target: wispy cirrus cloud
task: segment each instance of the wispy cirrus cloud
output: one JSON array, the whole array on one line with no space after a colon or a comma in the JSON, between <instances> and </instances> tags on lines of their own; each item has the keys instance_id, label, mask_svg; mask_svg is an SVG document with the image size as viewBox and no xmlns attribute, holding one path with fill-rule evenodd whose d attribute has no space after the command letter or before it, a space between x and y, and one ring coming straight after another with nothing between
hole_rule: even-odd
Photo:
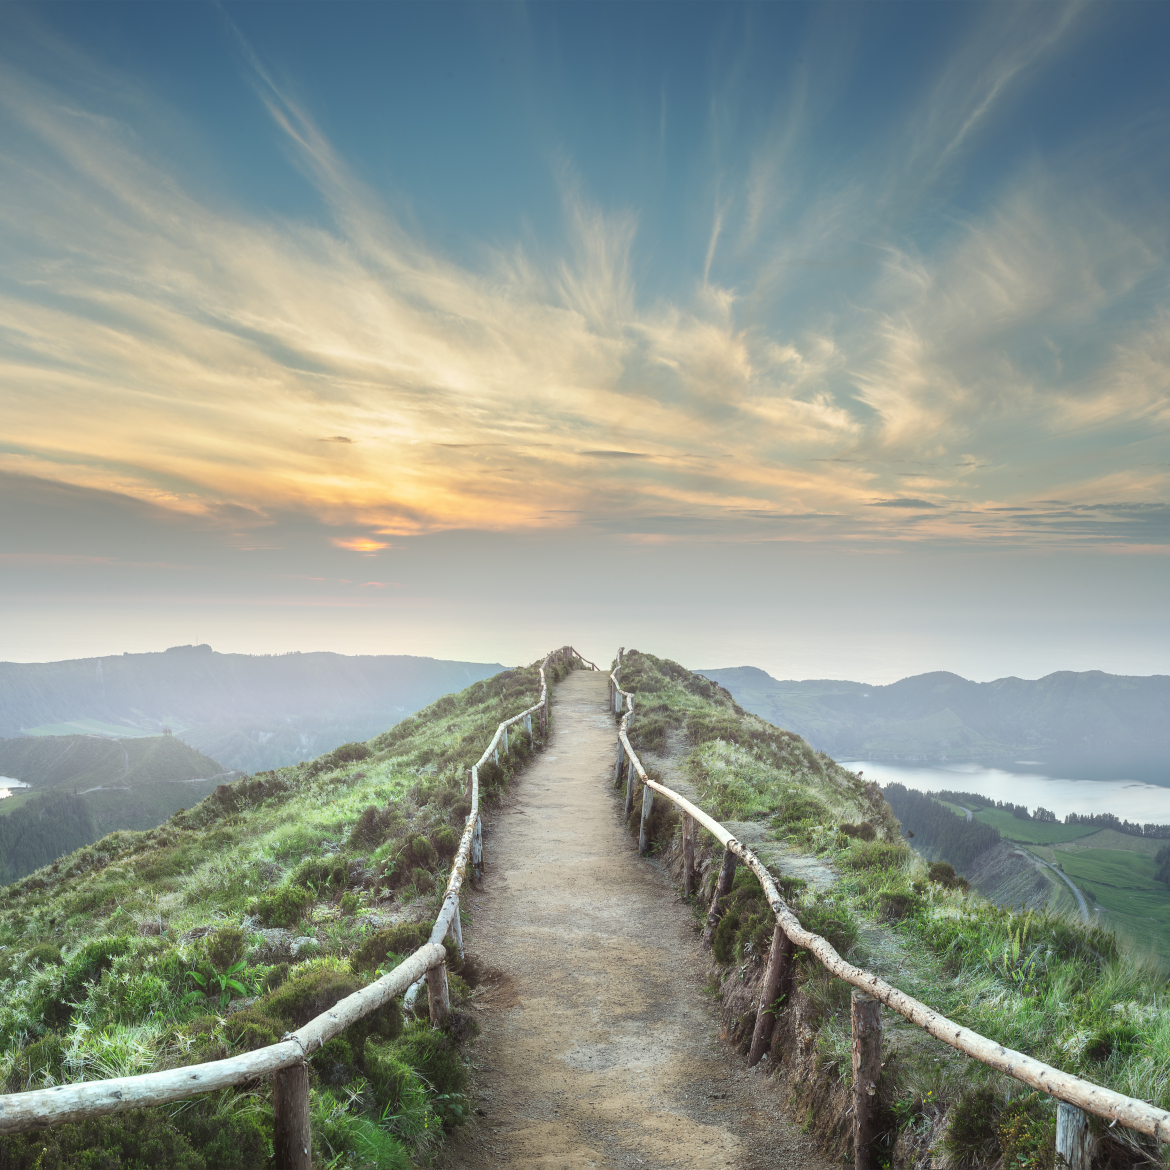
<instances>
[{"instance_id":1,"label":"wispy cirrus cloud","mask_svg":"<svg viewBox=\"0 0 1170 1170\"><path fill-rule=\"evenodd\" d=\"M800 521L805 538L1017 540L1026 526L1057 542L1161 532L1154 511L1089 513L1099 500L1152 501L1168 491L1165 465L1137 472L1133 452L1165 441L1170 340L1165 294L1150 289L1167 264L1162 224L1128 214L1117 188L1069 160L1036 161L1005 179L980 209L950 213L931 241L901 230L896 209L910 174L922 192L938 189L982 126L1079 31L1085 13L1075 4L990 16L925 90L916 114L844 175L828 175L815 190L797 172L824 96L804 69L739 172L725 159L691 282L651 299L639 288L639 209L601 207L564 154L554 162L563 205L563 238L551 244L485 243L479 266L457 263L397 219L240 37L256 95L329 214L324 223L248 212L212 198L165 164L126 122L8 68L0 79L0 101L9 123L7 196L0 204L0 241L10 259L0 290L0 377L7 388L2 469L121 494L227 525L233 507L259 518L290 509L363 536L337 537L338 548L376 553L387 536L456 528L521 529L581 523L753 535L780 518ZM1124 458L1099 441L1069 481L1068 455L1091 429L1132 445ZM1060 491L1072 512L1032 505ZM731 106L715 119L726 134Z\"/></svg>"}]
</instances>

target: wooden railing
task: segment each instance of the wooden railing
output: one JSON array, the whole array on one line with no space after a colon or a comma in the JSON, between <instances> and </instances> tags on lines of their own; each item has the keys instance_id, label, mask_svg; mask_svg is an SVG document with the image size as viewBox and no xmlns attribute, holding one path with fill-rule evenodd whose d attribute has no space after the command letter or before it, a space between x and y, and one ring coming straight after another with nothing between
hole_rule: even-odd
<instances>
[{"instance_id":1,"label":"wooden railing","mask_svg":"<svg viewBox=\"0 0 1170 1170\"><path fill-rule=\"evenodd\" d=\"M648 777L627 735L634 712L634 695L620 687L623 650L619 650L616 667L610 676L611 704L615 715L621 714L614 777L615 785L626 767L625 812L631 813L637 778L644 783L638 851L647 852L647 825L656 792L682 810L684 890L688 897L694 890L694 827L698 823L724 846L724 856L708 915L705 936L709 942L720 919L720 902L731 889L737 861L748 865L759 881L777 922L763 980L748 1064L757 1064L770 1042L775 1019L773 1006L791 987L794 950L799 947L813 954L829 972L852 985L853 1121L856 1170L877 1170L876 1129L876 1085L881 1069L881 1003L951 1047L1058 1100L1057 1160L1073 1170L1088 1170L1092 1141L1085 1112L1170 1143L1170 1112L1067 1073L985 1037L950 1020L871 973L847 963L825 939L805 929L781 897L772 876L762 862L719 823L680 794Z\"/></svg>"},{"instance_id":2,"label":"wooden railing","mask_svg":"<svg viewBox=\"0 0 1170 1170\"><path fill-rule=\"evenodd\" d=\"M538 703L499 724L489 745L468 774L467 791L471 806L450 873L442 905L427 942L390 972L346 998L276 1044L217 1061L136 1076L58 1085L50 1088L0 1096L0 1133L37 1129L126 1110L160 1105L272 1075L274 1083L275 1153L277 1170L311 1170L308 1058L323 1045L358 1020L397 997L425 976L431 1024L437 1027L445 1023L450 1011L444 940L450 933L462 958L463 948L459 909L460 891L469 866L482 868L482 825L480 815L478 769L508 747L508 728L522 722L531 736L533 714L538 715L542 735L548 730L549 690L545 671L551 662L570 667L574 658L595 670L599 669L567 645L546 655L540 668L541 690Z\"/></svg>"}]
</instances>

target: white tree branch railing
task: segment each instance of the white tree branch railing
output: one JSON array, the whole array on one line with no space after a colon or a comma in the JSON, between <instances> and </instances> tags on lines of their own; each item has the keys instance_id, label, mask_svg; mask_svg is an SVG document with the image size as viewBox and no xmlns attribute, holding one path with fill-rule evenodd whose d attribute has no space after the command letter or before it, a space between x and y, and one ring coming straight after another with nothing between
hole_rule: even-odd
<instances>
[{"instance_id":1,"label":"white tree branch railing","mask_svg":"<svg viewBox=\"0 0 1170 1170\"><path fill-rule=\"evenodd\" d=\"M748 865L759 881L777 922L764 980L749 1060L753 1064L760 1060L771 1034L778 991L791 979L790 961L797 946L813 954L827 970L853 986L855 1170L873 1170L877 1163L870 1138L876 1077L870 1076L875 1050L880 1070L880 1015L866 1008L867 1002L878 1001L949 1046L1062 1102L1057 1131L1058 1151L1073 1170L1088 1170L1088 1149L1081 1110L1170 1143L1170 1113L1155 1106L1084 1080L991 1040L950 1020L871 973L847 963L826 939L804 929L782 897L765 865L717 821L680 794L648 777L628 739L628 729L634 710L634 695L620 687L623 650L619 650L617 664L609 678L613 712L625 712L620 723L614 781L619 782L623 762L627 763L625 805L627 816L632 807L636 777L644 783L639 852L648 850L646 827L656 792L683 811L684 887L693 888L693 828L686 820L699 824L722 844L726 852L708 918L707 939L720 919L719 903L730 888L737 859Z\"/></svg>"},{"instance_id":2,"label":"white tree branch railing","mask_svg":"<svg viewBox=\"0 0 1170 1170\"><path fill-rule=\"evenodd\" d=\"M531 737L533 714L538 714L542 733L547 731L550 706L546 669L551 662L570 667L574 658L597 670L568 645L547 654L540 667L541 692L538 703L499 724L489 745L469 773L468 790L471 806L450 873L443 902L427 942L387 974L344 999L277 1043L232 1058L137 1076L75 1083L0 1096L0 1134L33 1130L132 1109L160 1105L272 1075L275 1081L276 1170L311 1170L311 1137L308 1126L308 1079L304 1063L319 1048L350 1025L400 995L425 975L431 1024L441 1027L450 1012L444 940L451 933L462 956L459 897L469 864L482 866L482 831L478 771L506 745L508 728L522 722Z\"/></svg>"}]
</instances>

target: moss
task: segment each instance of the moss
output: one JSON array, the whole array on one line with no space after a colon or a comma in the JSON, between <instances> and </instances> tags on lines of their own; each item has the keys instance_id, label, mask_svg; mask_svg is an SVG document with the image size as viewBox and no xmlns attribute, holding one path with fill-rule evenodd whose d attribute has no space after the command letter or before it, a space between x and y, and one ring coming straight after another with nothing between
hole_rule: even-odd
<instances>
[{"instance_id":1,"label":"moss","mask_svg":"<svg viewBox=\"0 0 1170 1170\"><path fill-rule=\"evenodd\" d=\"M262 894L251 903L250 912L268 926L292 927L303 918L306 912L316 899L312 892L299 886L287 885Z\"/></svg>"}]
</instances>

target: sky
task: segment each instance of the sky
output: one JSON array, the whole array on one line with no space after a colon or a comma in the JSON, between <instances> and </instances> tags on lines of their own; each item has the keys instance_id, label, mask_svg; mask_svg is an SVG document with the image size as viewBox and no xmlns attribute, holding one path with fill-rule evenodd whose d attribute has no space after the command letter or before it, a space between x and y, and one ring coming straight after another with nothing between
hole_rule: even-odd
<instances>
[{"instance_id":1,"label":"sky","mask_svg":"<svg viewBox=\"0 0 1170 1170\"><path fill-rule=\"evenodd\" d=\"M601 663L625 644L700 668L752 664L782 678L837 677L880 683L938 668L981 680L1067 669L1170 674L1170 76L1164 66L1170 7L1158 3L118 4L0 4L0 660L43 661L206 642L223 651L331 650L522 662L567 641Z\"/></svg>"}]
</instances>

